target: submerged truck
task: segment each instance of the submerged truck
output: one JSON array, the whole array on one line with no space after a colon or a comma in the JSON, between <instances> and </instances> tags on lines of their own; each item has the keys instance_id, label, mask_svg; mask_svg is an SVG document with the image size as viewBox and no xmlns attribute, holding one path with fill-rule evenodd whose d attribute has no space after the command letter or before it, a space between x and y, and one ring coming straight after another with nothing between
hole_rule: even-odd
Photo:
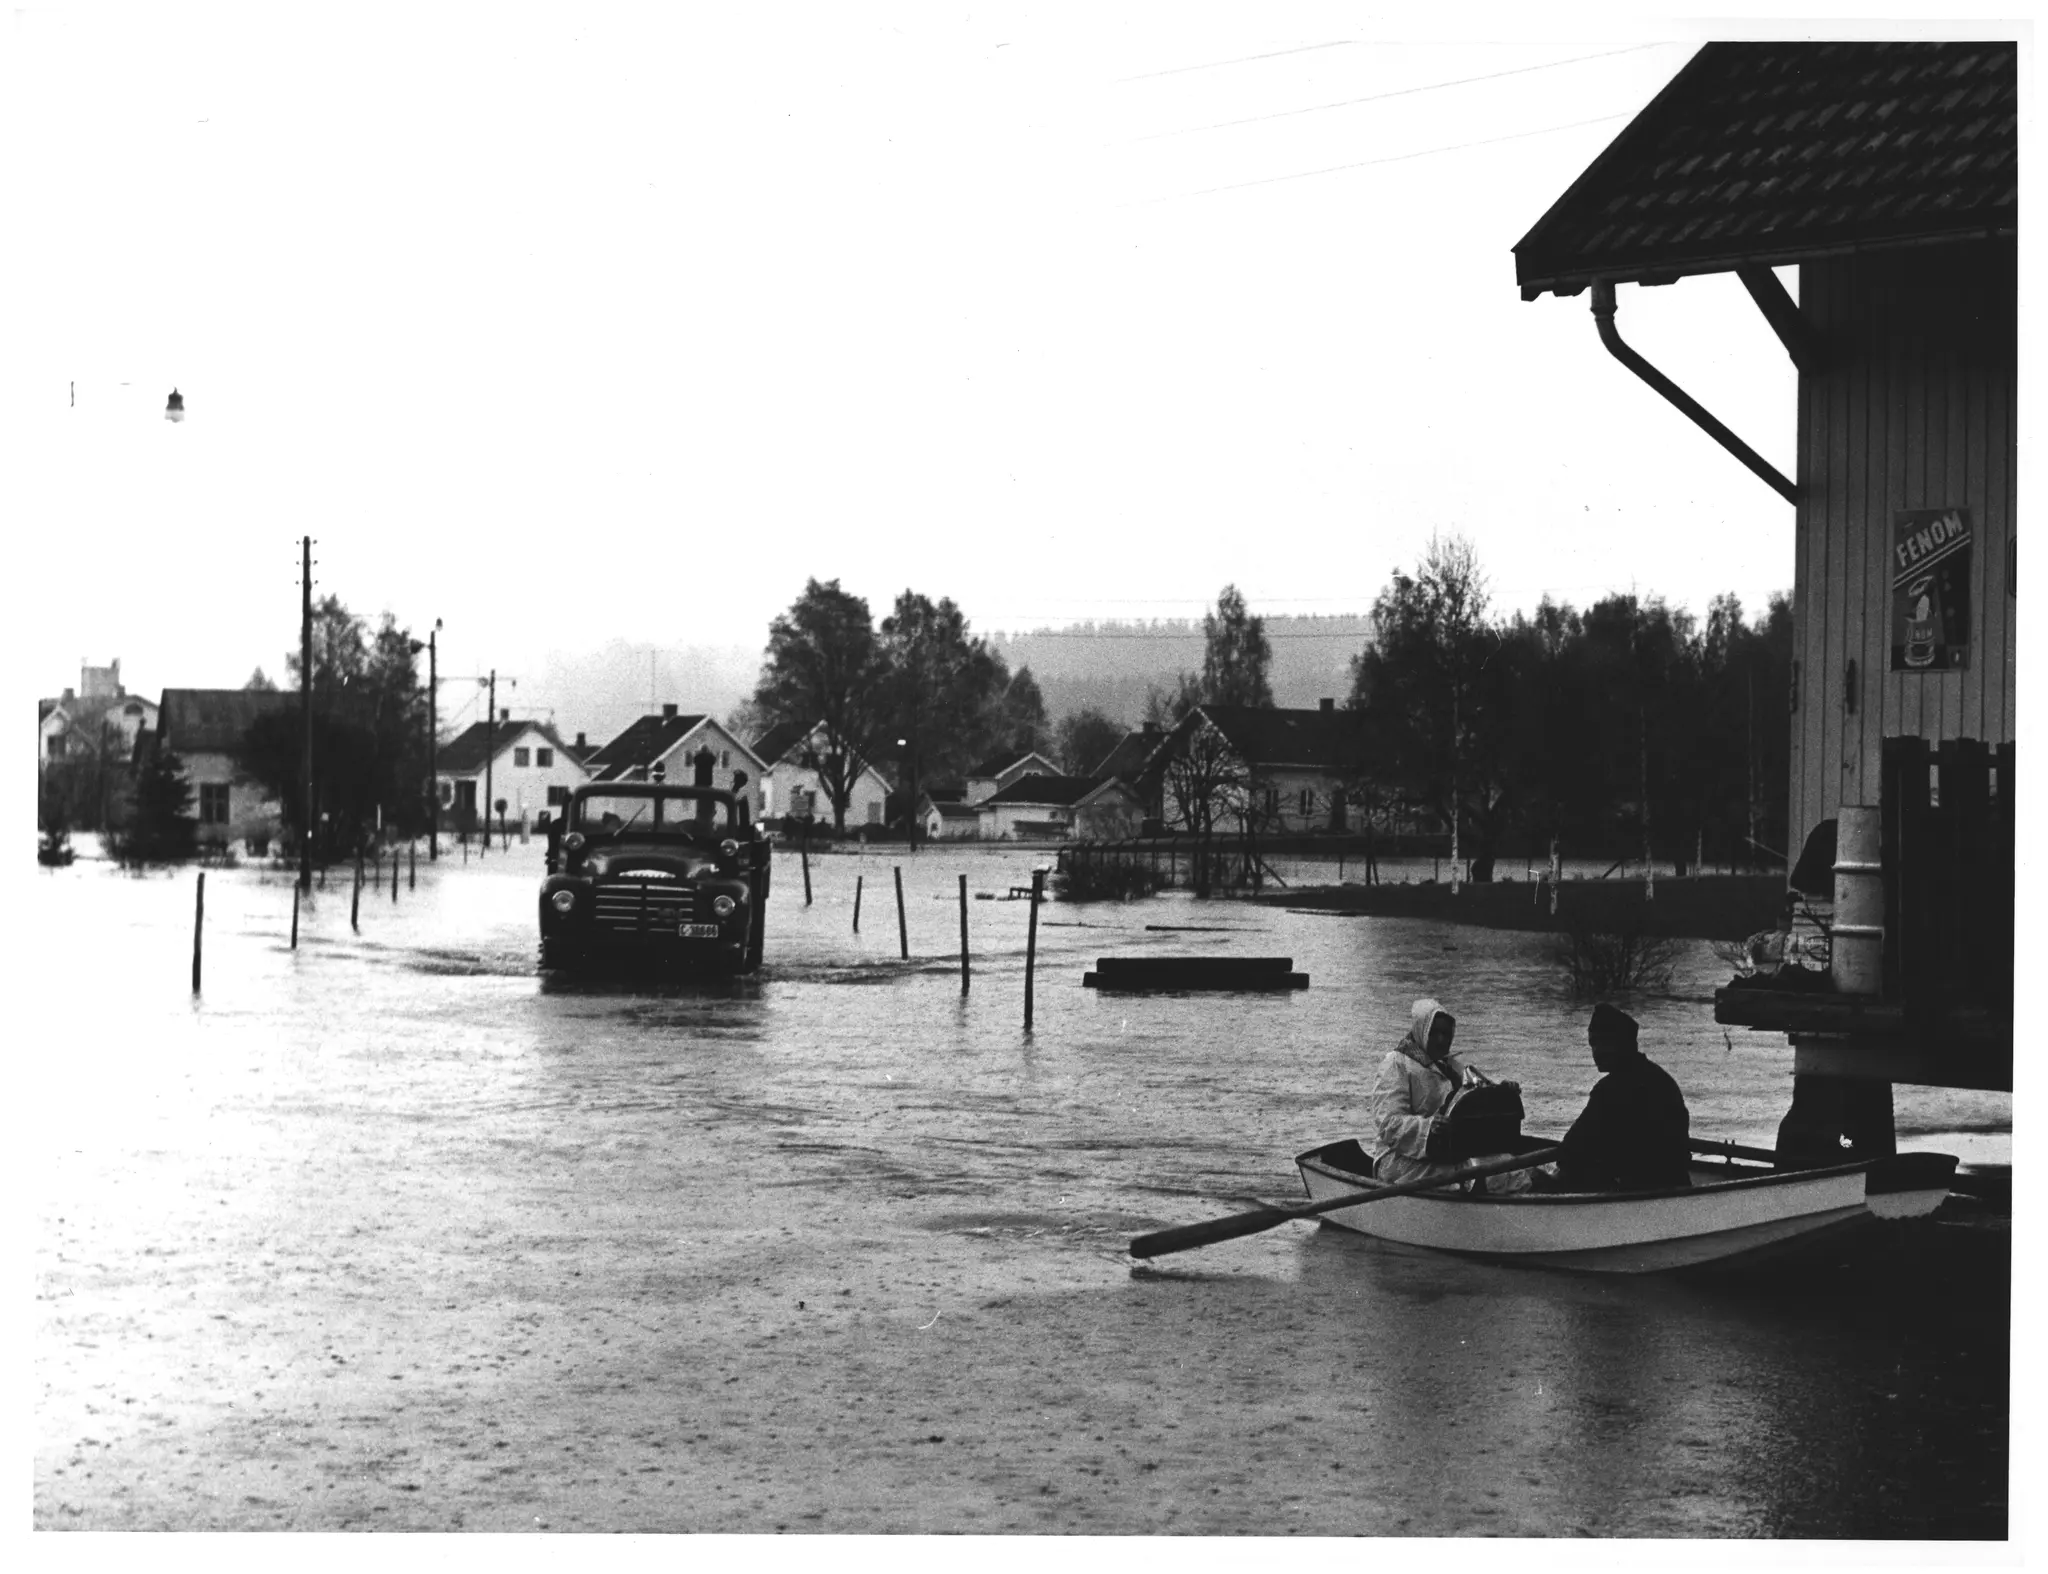
<instances>
[{"instance_id":1,"label":"submerged truck","mask_svg":"<svg viewBox=\"0 0 2048 1574\"><path fill-rule=\"evenodd\" d=\"M650 782L590 783L575 789L561 816L548 826L547 871L539 896L540 967L557 971L608 961L693 965L727 973L751 972L761 965L771 869L771 847L759 824L749 824L745 800L719 788Z\"/></svg>"}]
</instances>

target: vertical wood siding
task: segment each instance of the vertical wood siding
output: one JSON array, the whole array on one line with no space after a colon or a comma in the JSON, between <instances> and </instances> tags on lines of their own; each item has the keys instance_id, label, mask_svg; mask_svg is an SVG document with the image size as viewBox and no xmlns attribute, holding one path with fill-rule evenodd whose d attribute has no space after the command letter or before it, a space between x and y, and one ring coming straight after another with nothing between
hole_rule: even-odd
<instances>
[{"instance_id":1,"label":"vertical wood siding","mask_svg":"<svg viewBox=\"0 0 2048 1574\"><path fill-rule=\"evenodd\" d=\"M1971 738L1993 744L2014 741L2015 607L2006 587L2015 530L2016 266L2011 243L1947 245L1808 263L1801 270L1800 308L1824 346L1822 362L1801 379L1795 606L1796 709L1792 715L1792 853L1812 827L1844 804L1877 802L1883 737ZM1899 510L1966 508L1972 531L1969 667L1926 675L1890 672L1891 532ZM1854 711L1848 705L1847 666L1856 662Z\"/></svg>"}]
</instances>

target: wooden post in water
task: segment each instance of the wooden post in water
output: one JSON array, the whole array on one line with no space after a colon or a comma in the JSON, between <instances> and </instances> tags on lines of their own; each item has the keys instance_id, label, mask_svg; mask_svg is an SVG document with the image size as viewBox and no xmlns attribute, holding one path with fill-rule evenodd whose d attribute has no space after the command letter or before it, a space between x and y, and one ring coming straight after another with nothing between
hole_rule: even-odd
<instances>
[{"instance_id":1,"label":"wooden post in water","mask_svg":"<svg viewBox=\"0 0 2048 1574\"><path fill-rule=\"evenodd\" d=\"M808 861L808 824L800 835L800 847L806 906L812 905L812 895L810 873Z\"/></svg>"},{"instance_id":2,"label":"wooden post in water","mask_svg":"<svg viewBox=\"0 0 2048 1574\"><path fill-rule=\"evenodd\" d=\"M960 936L961 946L961 982L963 996L970 990L970 971L968 929L968 895L966 874L962 873L958 876L959 886Z\"/></svg>"},{"instance_id":3,"label":"wooden post in water","mask_svg":"<svg viewBox=\"0 0 2048 1574\"><path fill-rule=\"evenodd\" d=\"M290 948L295 951L297 946L299 925L300 887L295 880L293 888L293 902L290 937Z\"/></svg>"},{"instance_id":4,"label":"wooden post in water","mask_svg":"<svg viewBox=\"0 0 2048 1574\"><path fill-rule=\"evenodd\" d=\"M416 876L417 850L416 843L409 845L408 860L408 882L407 887L409 891L416 889Z\"/></svg>"},{"instance_id":5,"label":"wooden post in water","mask_svg":"<svg viewBox=\"0 0 2048 1574\"><path fill-rule=\"evenodd\" d=\"M901 958L906 961L910 959L907 938L907 925L901 879L900 864L894 867L895 892L899 923L899 935Z\"/></svg>"},{"instance_id":6,"label":"wooden post in water","mask_svg":"<svg viewBox=\"0 0 2048 1574\"><path fill-rule=\"evenodd\" d=\"M358 853L354 873L351 907L351 927L354 932L360 933L358 920L360 896L363 884L363 866L360 853Z\"/></svg>"},{"instance_id":7,"label":"wooden post in water","mask_svg":"<svg viewBox=\"0 0 2048 1574\"><path fill-rule=\"evenodd\" d=\"M1027 1033L1033 1030L1033 994L1036 936L1043 881L1043 871L1034 869L1032 877L1027 945L1027 959L1024 1002L1024 1029Z\"/></svg>"},{"instance_id":8,"label":"wooden post in water","mask_svg":"<svg viewBox=\"0 0 2048 1574\"><path fill-rule=\"evenodd\" d=\"M393 863L391 887L391 898L394 903L398 901L399 881L399 862L395 846L393 852Z\"/></svg>"},{"instance_id":9,"label":"wooden post in water","mask_svg":"<svg viewBox=\"0 0 2048 1574\"><path fill-rule=\"evenodd\" d=\"M196 997L201 991L205 872L201 870L197 877L195 903L195 925L194 929L191 980L192 992Z\"/></svg>"},{"instance_id":10,"label":"wooden post in water","mask_svg":"<svg viewBox=\"0 0 2048 1574\"><path fill-rule=\"evenodd\" d=\"M852 932L857 935L859 931L860 914L863 890L864 876L857 875L856 884L856 895L853 909L852 926Z\"/></svg>"}]
</instances>

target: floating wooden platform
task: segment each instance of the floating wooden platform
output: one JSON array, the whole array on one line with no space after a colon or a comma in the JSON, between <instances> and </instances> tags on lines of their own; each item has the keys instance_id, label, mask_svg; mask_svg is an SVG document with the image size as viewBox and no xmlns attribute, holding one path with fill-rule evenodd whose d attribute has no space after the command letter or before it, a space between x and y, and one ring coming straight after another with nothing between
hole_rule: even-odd
<instances>
[{"instance_id":1,"label":"floating wooden platform","mask_svg":"<svg viewBox=\"0 0 2048 1574\"><path fill-rule=\"evenodd\" d=\"M1293 971L1292 957L1111 957L1099 957L1095 969L1084 975L1083 987L1132 992L1226 991L1231 992L1275 992L1308 988L1309 975Z\"/></svg>"}]
</instances>

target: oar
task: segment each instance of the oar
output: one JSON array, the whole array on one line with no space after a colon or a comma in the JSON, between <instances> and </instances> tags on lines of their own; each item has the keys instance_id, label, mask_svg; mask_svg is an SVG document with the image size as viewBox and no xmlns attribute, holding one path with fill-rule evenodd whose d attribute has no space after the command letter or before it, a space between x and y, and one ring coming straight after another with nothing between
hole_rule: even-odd
<instances>
[{"instance_id":1,"label":"oar","mask_svg":"<svg viewBox=\"0 0 2048 1574\"><path fill-rule=\"evenodd\" d=\"M1308 1218L1342 1208L1446 1187L1470 1179L1533 1168L1563 1156L1563 1146L1549 1146L1532 1152L1464 1167L1448 1174L1354 1192L1291 1208L1262 1208L1216 1220L1154 1232L1133 1238L1128 1248L1130 1256L1147 1259L1258 1233L1291 1221Z\"/></svg>"}]
</instances>

